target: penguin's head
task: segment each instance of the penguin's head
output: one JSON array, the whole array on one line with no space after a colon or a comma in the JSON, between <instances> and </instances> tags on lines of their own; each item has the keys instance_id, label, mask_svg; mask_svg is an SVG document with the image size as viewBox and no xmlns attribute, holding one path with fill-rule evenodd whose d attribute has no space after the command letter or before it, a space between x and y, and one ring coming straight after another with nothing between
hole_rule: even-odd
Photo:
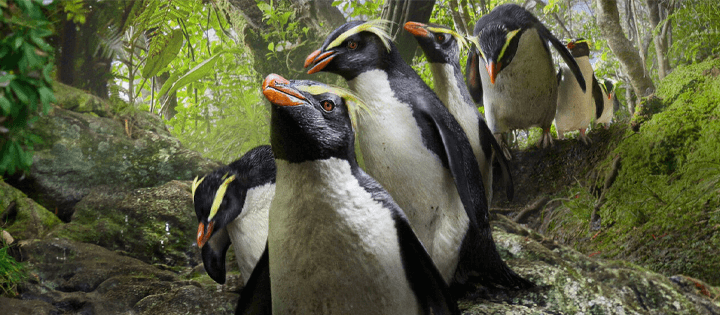
<instances>
[{"instance_id":1,"label":"penguin's head","mask_svg":"<svg viewBox=\"0 0 720 315\"><path fill-rule=\"evenodd\" d=\"M481 57L484 61L490 78L490 81L493 85L497 76L502 70L510 65L517 51L519 41L524 29L502 23L490 23L481 29L475 37L470 38L470 41L474 43Z\"/></svg>"},{"instance_id":2,"label":"penguin's head","mask_svg":"<svg viewBox=\"0 0 720 315\"><path fill-rule=\"evenodd\" d=\"M466 42L463 36L449 28L444 26L434 24L430 25L411 21L404 24L404 29L414 36L429 62L434 63L445 63L450 64L457 63L459 59L461 46L466 46Z\"/></svg>"},{"instance_id":3,"label":"penguin's head","mask_svg":"<svg viewBox=\"0 0 720 315\"><path fill-rule=\"evenodd\" d=\"M614 85L611 79L606 79L601 86L605 91L607 95L608 99L612 99L614 91Z\"/></svg>"},{"instance_id":4,"label":"penguin's head","mask_svg":"<svg viewBox=\"0 0 720 315\"><path fill-rule=\"evenodd\" d=\"M578 38L577 40L571 41L566 45L568 49L571 53L574 58L583 57L589 56L590 52L589 45L589 41L582 38Z\"/></svg>"},{"instance_id":5,"label":"penguin's head","mask_svg":"<svg viewBox=\"0 0 720 315\"><path fill-rule=\"evenodd\" d=\"M390 40L390 36L383 30L387 22L380 20L367 21L358 21L349 22L334 30L326 39L321 48L313 52L306 58L304 67L313 66L308 70L308 74L323 71L339 74L347 80L351 80L363 72L376 69L385 69L389 63L388 58L391 52L397 50Z\"/></svg>"},{"instance_id":6,"label":"penguin's head","mask_svg":"<svg viewBox=\"0 0 720 315\"><path fill-rule=\"evenodd\" d=\"M243 215L248 189L275 181L275 164L270 146L259 146L249 151L240 159L227 166L223 167L201 177L196 177L192 185L192 196L198 224L197 239L197 244L200 249L205 269L210 277L218 283L225 283L225 255L230 243L226 227L230 222Z\"/></svg>"},{"instance_id":7,"label":"penguin's head","mask_svg":"<svg viewBox=\"0 0 720 315\"><path fill-rule=\"evenodd\" d=\"M344 95L333 88L317 82L304 80L290 81L276 74L269 74L263 82L263 94L272 103L271 114L271 143L276 158L295 163L314 160L323 160L333 157L348 160L355 164L354 134L348 106L349 94Z\"/></svg>"}]
</instances>

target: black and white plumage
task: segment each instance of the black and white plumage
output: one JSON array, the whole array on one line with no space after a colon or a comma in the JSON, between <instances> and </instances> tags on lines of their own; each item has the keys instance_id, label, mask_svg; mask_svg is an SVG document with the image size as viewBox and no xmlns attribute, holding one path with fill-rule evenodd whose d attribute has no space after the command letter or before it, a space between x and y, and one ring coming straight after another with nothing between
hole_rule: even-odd
<instances>
[{"instance_id":1,"label":"black and white plumage","mask_svg":"<svg viewBox=\"0 0 720 315\"><path fill-rule=\"evenodd\" d=\"M482 116L477 109L466 87L459 62L461 45L465 46L464 38L452 30L444 26L436 25L430 25L414 22L407 22L404 28L416 38L429 63L433 78L435 92L458 122L464 131L469 140L482 175L488 206L491 202L493 194L492 186L493 180L492 162L494 157L498 160L506 188L506 195L511 201L513 196L513 185L509 167L509 162L503 155L500 147Z\"/></svg>"},{"instance_id":2,"label":"black and white plumage","mask_svg":"<svg viewBox=\"0 0 720 315\"><path fill-rule=\"evenodd\" d=\"M556 74L547 42L549 41L560 54L573 73L582 89L585 90L585 81L577 64L565 47L532 13L515 4L506 4L497 7L483 17L475 24L473 41L477 50L472 50L468 59L466 72L468 88L475 102L484 104L487 124L498 140L503 146L501 134L516 129L527 129L531 127L541 127L543 131L541 143L544 147L552 144L552 138L549 132L556 111L557 97L557 83ZM510 160L510 152L504 146L506 157Z\"/></svg>"},{"instance_id":3,"label":"black and white plumage","mask_svg":"<svg viewBox=\"0 0 720 315\"><path fill-rule=\"evenodd\" d=\"M263 252L267 237L268 219L268 210L275 191L275 163L270 146L264 145L250 150L239 159L194 181L192 188L192 192L196 215L199 223L197 238L197 243L200 248L205 270L212 279L221 284L225 282L225 254L232 243L243 281L247 282L255 265Z\"/></svg>"},{"instance_id":4,"label":"black and white plumage","mask_svg":"<svg viewBox=\"0 0 720 315\"><path fill-rule=\"evenodd\" d=\"M615 96L615 85L611 80L607 79L600 84L602 90L603 108L602 114L600 116L595 122L599 124L603 124L606 128L611 122L614 114L614 110L616 106L615 103L618 102Z\"/></svg>"},{"instance_id":5,"label":"black and white plumage","mask_svg":"<svg viewBox=\"0 0 720 315\"><path fill-rule=\"evenodd\" d=\"M447 286L423 246L414 234L404 214L385 190L359 167L355 159L353 130L345 98L326 86L310 81L288 81L277 75L268 75L263 84L263 92L271 104L271 141L277 164L277 192L271 206L267 258L268 266L258 265L246 289L258 289L259 293L243 290L237 312L243 314L268 312L267 285L269 280L273 312L281 314L459 314L456 303L449 292Z\"/></svg>"},{"instance_id":6,"label":"black and white plumage","mask_svg":"<svg viewBox=\"0 0 720 315\"><path fill-rule=\"evenodd\" d=\"M557 108L555 118L555 124L559 139L564 139L564 132L579 130L580 134L580 140L589 145L591 141L586 135L586 129L589 127L592 120L598 118L602 112L602 101L595 97L600 91L589 57L590 51L588 41L581 38L570 42L566 45L579 67L586 82L592 82L592 90L583 90L572 75L572 71L566 66L562 66L558 74L559 82L557 104Z\"/></svg>"},{"instance_id":7,"label":"black and white plumage","mask_svg":"<svg viewBox=\"0 0 720 315\"><path fill-rule=\"evenodd\" d=\"M486 284L499 284L514 288L529 288L532 284L512 271L499 256L492 237L481 175L469 142L463 130L439 99L410 66L403 61L397 49L383 30L381 22L374 21L366 22L356 21L347 23L334 31L328 36L321 49L308 56L305 65L313 67L307 72L327 71L338 74L345 78L351 90L363 100L368 110L359 113L357 120L359 143L367 172L383 185L405 212L414 229L446 281L452 284L465 282L471 272L478 272L481 276L479 280Z\"/></svg>"}]
</instances>

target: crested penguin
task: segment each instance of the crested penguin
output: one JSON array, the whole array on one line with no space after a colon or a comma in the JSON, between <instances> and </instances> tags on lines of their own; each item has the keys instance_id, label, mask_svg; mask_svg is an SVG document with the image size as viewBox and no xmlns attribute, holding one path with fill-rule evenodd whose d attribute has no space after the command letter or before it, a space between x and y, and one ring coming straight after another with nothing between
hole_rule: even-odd
<instances>
[{"instance_id":1,"label":"crested penguin","mask_svg":"<svg viewBox=\"0 0 720 315\"><path fill-rule=\"evenodd\" d=\"M231 242L232 243L243 281L247 282L264 249L268 232L268 210L275 191L275 162L270 146L264 145L250 150L239 159L194 181L192 185L192 193L196 215L199 223L197 237L197 244L201 251L204 267L210 277L222 285L225 281L225 256Z\"/></svg>"},{"instance_id":2,"label":"crested penguin","mask_svg":"<svg viewBox=\"0 0 720 315\"><path fill-rule=\"evenodd\" d=\"M433 92L401 57L397 48L383 29L386 22L376 20L367 22L353 21L340 26L329 35L320 49L306 57L305 67L312 66L308 73L325 71L341 75L347 82L351 90L363 100L367 110L357 114L358 137L367 172L383 185L406 214L414 230L427 249L444 278L451 286L462 285L473 272L480 273L478 280L485 284L499 284L511 288L526 288L534 285L513 272L499 256L492 237L482 178L468 139L461 127Z\"/></svg>"},{"instance_id":3,"label":"crested penguin","mask_svg":"<svg viewBox=\"0 0 720 315\"><path fill-rule=\"evenodd\" d=\"M570 131L579 130L580 134L580 140L587 145L592 141L586 136L586 130L590 125L593 118L598 118L602 112L602 100L593 97L599 92L597 83L589 57L590 51L588 41L584 39L580 38L574 41L570 41L567 46L579 67L586 82L592 82L592 91L588 90L582 90L576 80L571 75L571 70L566 66L562 66L558 74L559 85L558 89L557 106L555 117L555 124L559 139L564 139L564 133Z\"/></svg>"},{"instance_id":4,"label":"crested penguin","mask_svg":"<svg viewBox=\"0 0 720 315\"><path fill-rule=\"evenodd\" d=\"M487 124L503 147L506 158L511 159L510 152L502 138L501 134L517 129L527 129L531 127L539 127L543 129L543 135L539 145L546 147L553 144L550 130L557 106L557 83L554 67L547 42L552 44L572 71L583 91L585 90L585 81L577 64L565 47L532 13L515 4L505 4L497 7L479 19L474 28L474 35L471 39L476 49L471 50L466 66L466 71L468 88L476 103L482 103L485 108Z\"/></svg>"},{"instance_id":5,"label":"crested penguin","mask_svg":"<svg viewBox=\"0 0 720 315\"><path fill-rule=\"evenodd\" d=\"M311 81L290 81L272 73L263 81L263 93L271 103L271 142L277 165L277 193L271 205L266 265L258 265L252 275L250 288L260 290L259 294L243 290L236 314L260 313L270 305L273 313L284 314L459 314L456 302L450 294L447 285L412 229L403 212L383 188L360 168L355 157L354 134L349 112L350 100L355 98L346 92ZM271 304L266 302L267 284L269 280Z\"/></svg>"},{"instance_id":6,"label":"crested penguin","mask_svg":"<svg viewBox=\"0 0 720 315\"><path fill-rule=\"evenodd\" d=\"M423 51L430 65L436 93L461 126L469 140L474 154L478 162L488 205L491 203L493 194L492 185L493 177L492 164L493 159L497 157L506 187L506 195L511 201L513 196L513 186L507 159L503 155L500 147L488 127L484 119L477 109L466 87L459 62L461 45L466 46L465 38L454 31L444 26L436 25L428 25L410 21L403 27L415 37Z\"/></svg>"},{"instance_id":7,"label":"crested penguin","mask_svg":"<svg viewBox=\"0 0 720 315\"><path fill-rule=\"evenodd\" d=\"M615 102L617 102L617 98L615 96L615 87L612 81L608 79L599 84L602 90L603 108L602 113L595 123L604 124L606 129L609 125L613 117L614 113Z\"/></svg>"}]
</instances>

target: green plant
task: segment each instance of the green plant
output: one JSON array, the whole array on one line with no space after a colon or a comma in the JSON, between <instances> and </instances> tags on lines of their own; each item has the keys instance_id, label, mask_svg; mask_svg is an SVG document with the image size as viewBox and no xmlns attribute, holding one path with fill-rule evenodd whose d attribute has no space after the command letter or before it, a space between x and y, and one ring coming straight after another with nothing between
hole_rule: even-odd
<instances>
[{"instance_id":1,"label":"green plant","mask_svg":"<svg viewBox=\"0 0 720 315\"><path fill-rule=\"evenodd\" d=\"M19 263L7 252L8 248L7 246L3 246L0 250L0 295L11 297L17 296L17 285L28 278L28 273L24 266L20 263Z\"/></svg>"},{"instance_id":2,"label":"green plant","mask_svg":"<svg viewBox=\"0 0 720 315\"><path fill-rule=\"evenodd\" d=\"M35 121L39 113L48 113L50 102L55 101L50 76L53 66L48 60L53 48L45 42L45 38L51 34L50 25L42 10L42 1L38 0L28 1L0 0L2 11L0 18L0 33L4 35L0 42L0 174L12 174L19 170L28 170L32 162L32 152L34 144L40 143L40 138L27 132L25 127Z\"/></svg>"}]
</instances>

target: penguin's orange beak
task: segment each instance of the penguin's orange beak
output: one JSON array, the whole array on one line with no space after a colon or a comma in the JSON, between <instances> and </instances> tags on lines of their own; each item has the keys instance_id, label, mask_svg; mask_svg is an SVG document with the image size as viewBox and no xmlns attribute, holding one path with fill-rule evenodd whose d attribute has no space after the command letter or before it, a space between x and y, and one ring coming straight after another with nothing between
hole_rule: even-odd
<instances>
[{"instance_id":1,"label":"penguin's orange beak","mask_svg":"<svg viewBox=\"0 0 720 315\"><path fill-rule=\"evenodd\" d=\"M567 48L570 49L574 49L575 45L575 43L574 42L570 42L567 44Z\"/></svg>"},{"instance_id":2,"label":"penguin's orange beak","mask_svg":"<svg viewBox=\"0 0 720 315\"><path fill-rule=\"evenodd\" d=\"M209 239L212 234L214 226L214 221L211 221L210 223L209 221L206 232L205 227L203 223L199 223L199 225L197 233L197 244L199 248L202 248Z\"/></svg>"},{"instance_id":3,"label":"penguin's orange beak","mask_svg":"<svg viewBox=\"0 0 720 315\"><path fill-rule=\"evenodd\" d=\"M326 67L328 63L332 61L336 54L336 52L331 50L321 54L321 50L317 50L308 55L305 61L304 66L306 68L309 66L315 64L312 68L308 70L307 74L312 74L320 71Z\"/></svg>"},{"instance_id":4,"label":"penguin's orange beak","mask_svg":"<svg viewBox=\"0 0 720 315\"><path fill-rule=\"evenodd\" d=\"M272 103L279 106L293 106L302 104L306 102L306 98L296 90L288 86L290 82L281 76L276 74L269 74L263 82L263 93L268 100Z\"/></svg>"},{"instance_id":5,"label":"penguin's orange beak","mask_svg":"<svg viewBox=\"0 0 720 315\"><path fill-rule=\"evenodd\" d=\"M491 61L486 64L486 68L489 75L491 84L494 84L498 73L502 65L500 61L496 63Z\"/></svg>"},{"instance_id":6,"label":"penguin's orange beak","mask_svg":"<svg viewBox=\"0 0 720 315\"><path fill-rule=\"evenodd\" d=\"M404 25L404 29L416 37L425 37L429 34L427 30L425 29L426 25L421 23L409 21Z\"/></svg>"}]
</instances>

